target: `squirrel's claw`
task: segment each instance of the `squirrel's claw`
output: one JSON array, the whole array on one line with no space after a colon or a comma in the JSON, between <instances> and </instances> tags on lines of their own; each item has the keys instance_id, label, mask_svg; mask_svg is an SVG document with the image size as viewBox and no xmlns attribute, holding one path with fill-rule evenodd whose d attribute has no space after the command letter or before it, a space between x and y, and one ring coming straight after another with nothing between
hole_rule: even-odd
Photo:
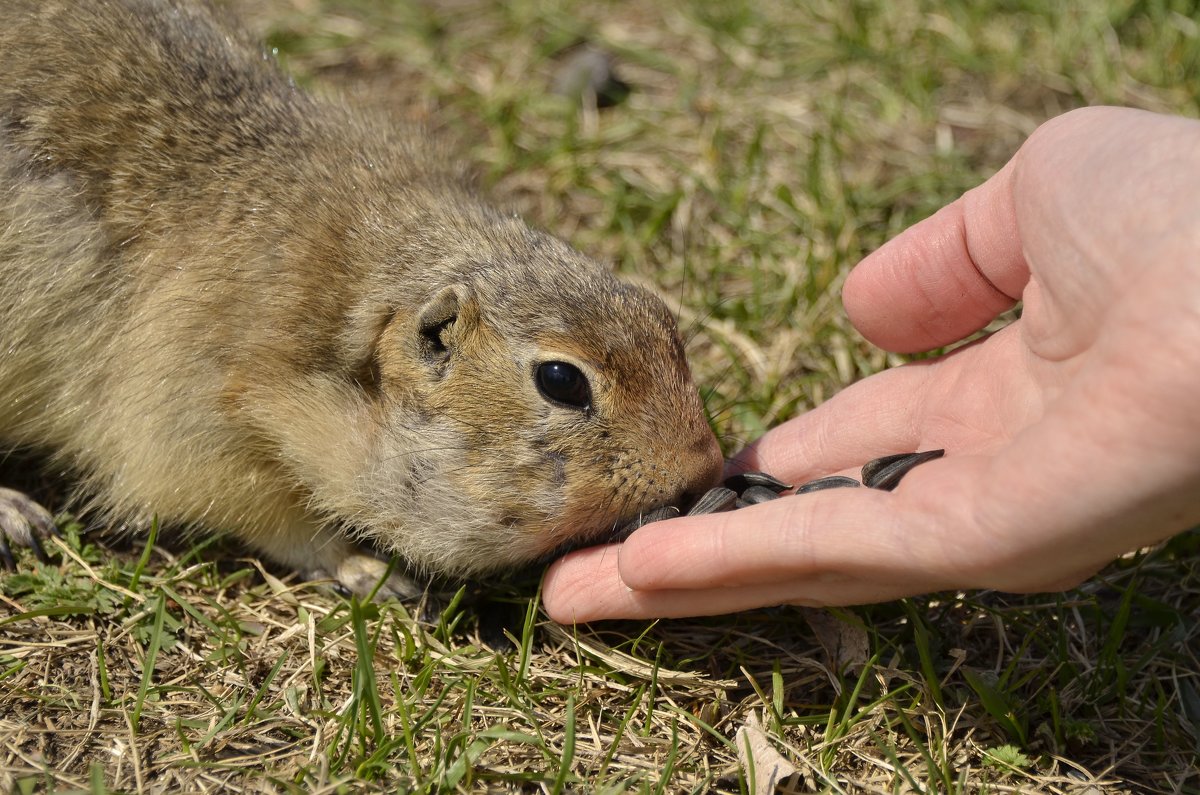
<instances>
[{"instance_id":1,"label":"squirrel's claw","mask_svg":"<svg viewBox=\"0 0 1200 795\"><path fill-rule=\"evenodd\" d=\"M16 568L11 549L12 543L31 548L40 562L47 562L48 559L40 540L50 535L57 535L58 531L52 516L45 508L22 493L11 489L0 487L0 564L11 570Z\"/></svg>"}]
</instances>

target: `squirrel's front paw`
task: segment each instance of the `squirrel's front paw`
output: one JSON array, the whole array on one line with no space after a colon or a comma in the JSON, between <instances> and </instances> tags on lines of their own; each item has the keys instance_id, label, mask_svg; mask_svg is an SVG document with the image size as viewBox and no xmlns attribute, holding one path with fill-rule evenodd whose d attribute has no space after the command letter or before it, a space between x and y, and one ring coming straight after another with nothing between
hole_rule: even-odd
<instances>
[{"instance_id":1,"label":"squirrel's front paw","mask_svg":"<svg viewBox=\"0 0 1200 795\"><path fill-rule=\"evenodd\" d=\"M355 552L342 557L337 563L335 572L322 569L313 570L306 573L312 579L330 578L334 580L349 593L362 597L375 592L375 599L380 600L394 597L400 600L411 600L421 596L425 589L417 582L404 574L396 572L388 573L389 562L367 554Z\"/></svg>"},{"instance_id":2,"label":"squirrel's front paw","mask_svg":"<svg viewBox=\"0 0 1200 795\"><path fill-rule=\"evenodd\" d=\"M22 493L11 489L0 487L0 564L9 569L15 569L15 562L12 553L10 543L14 543L31 548L40 561L46 562L47 558L42 546L41 539L58 532L51 514L43 507Z\"/></svg>"}]
</instances>

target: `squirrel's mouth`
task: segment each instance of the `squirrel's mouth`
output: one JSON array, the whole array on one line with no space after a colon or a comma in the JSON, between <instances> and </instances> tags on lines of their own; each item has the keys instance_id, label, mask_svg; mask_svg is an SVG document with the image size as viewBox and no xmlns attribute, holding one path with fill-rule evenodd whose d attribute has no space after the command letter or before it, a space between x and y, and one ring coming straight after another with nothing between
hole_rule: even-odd
<instances>
[{"instance_id":1,"label":"squirrel's mouth","mask_svg":"<svg viewBox=\"0 0 1200 795\"><path fill-rule=\"evenodd\" d=\"M547 565L553 561L575 550L589 547L620 543L636 530L645 525L654 522L678 517L688 512L685 508L692 509L700 503L690 495L686 495L679 500L680 505L670 504L640 508L636 513L626 515L617 520L596 528L594 531L576 534L555 547L537 561L537 565Z\"/></svg>"}]
</instances>

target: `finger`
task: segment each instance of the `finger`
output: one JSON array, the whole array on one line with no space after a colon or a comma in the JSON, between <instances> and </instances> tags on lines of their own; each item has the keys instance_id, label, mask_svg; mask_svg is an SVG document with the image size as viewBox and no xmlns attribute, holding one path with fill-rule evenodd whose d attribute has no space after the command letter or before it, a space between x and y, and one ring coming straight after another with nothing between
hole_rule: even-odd
<instances>
[{"instance_id":1,"label":"finger","mask_svg":"<svg viewBox=\"0 0 1200 795\"><path fill-rule=\"evenodd\" d=\"M828 576L809 579L795 579L744 586L646 591L633 590L622 582L615 566L616 554L614 547L582 549L555 563L544 576L542 592L544 608L551 619L559 623L568 624L614 619L676 618L732 613L744 610L787 604L814 607L872 604L935 591L924 583L909 581L887 582ZM1098 570L1098 566L1089 566L1039 586L1013 589L1017 592L1058 592L1078 586Z\"/></svg>"},{"instance_id":2,"label":"finger","mask_svg":"<svg viewBox=\"0 0 1200 795\"><path fill-rule=\"evenodd\" d=\"M898 352L924 351L957 341L981 328L1017 301L1030 277L1022 251L1012 191L1015 157L1001 171L942 210L912 227L864 259L848 276L843 291L843 303L852 322L867 339L883 348Z\"/></svg>"},{"instance_id":3,"label":"finger","mask_svg":"<svg viewBox=\"0 0 1200 795\"><path fill-rule=\"evenodd\" d=\"M867 460L894 452L912 452L923 443L920 413L925 405L923 398L931 375L931 364L922 362L885 371L853 384L817 408L769 431L736 455L727 466L728 474L759 470L795 482L862 466Z\"/></svg>"},{"instance_id":4,"label":"finger","mask_svg":"<svg viewBox=\"0 0 1200 795\"><path fill-rule=\"evenodd\" d=\"M828 577L809 581L799 579L696 590L669 590L635 591L622 582L616 564L616 546L589 548L572 553L551 566L543 580L543 605L552 620L565 624L611 619L677 618L686 616L715 615L772 605L793 604L817 607L830 605L861 604L886 601L918 593L921 589L914 584L855 580Z\"/></svg>"},{"instance_id":5,"label":"finger","mask_svg":"<svg viewBox=\"0 0 1200 795\"><path fill-rule=\"evenodd\" d=\"M915 362L876 374L848 387L817 408L776 427L732 458L727 468L732 473L758 469L792 481L854 469L879 456L941 448L951 454L992 449L999 438L1006 438L1005 424L1028 423L1018 410L1025 402L1030 380L1024 365L1019 324L1015 324L938 359ZM973 421L981 405L987 405L992 424ZM993 393L1007 397L1002 407L989 395Z\"/></svg>"}]
</instances>

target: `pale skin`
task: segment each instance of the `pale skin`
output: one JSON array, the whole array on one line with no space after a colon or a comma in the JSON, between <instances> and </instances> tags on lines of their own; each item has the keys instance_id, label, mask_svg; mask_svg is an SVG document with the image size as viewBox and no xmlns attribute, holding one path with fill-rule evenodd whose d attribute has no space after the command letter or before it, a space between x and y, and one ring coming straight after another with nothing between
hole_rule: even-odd
<instances>
[{"instance_id":1,"label":"pale skin","mask_svg":"<svg viewBox=\"0 0 1200 795\"><path fill-rule=\"evenodd\" d=\"M892 352L915 352L952 344L977 331L1021 299L1022 316L998 332L938 359L892 369L855 383L819 407L774 429L739 454L729 469L762 469L793 483L835 473L855 475L863 462L887 453L946 448L946 457L913 469L892 493L859 488L827 490L706 517L687 517L646 525L622 544L577 550L556 562L545 575L542 598L550 618L562 622L717 614L777 604L851 605L949 589L996 589L1009 592L1057 591L1077 585L1118 556L1200 524L1200 122L1127 109L1091 108L1059 116L1038 129L1004 168L986 182L862 260L849 276L842 291L846 313L868 341Z\"/></svg>"}]
</instances>

